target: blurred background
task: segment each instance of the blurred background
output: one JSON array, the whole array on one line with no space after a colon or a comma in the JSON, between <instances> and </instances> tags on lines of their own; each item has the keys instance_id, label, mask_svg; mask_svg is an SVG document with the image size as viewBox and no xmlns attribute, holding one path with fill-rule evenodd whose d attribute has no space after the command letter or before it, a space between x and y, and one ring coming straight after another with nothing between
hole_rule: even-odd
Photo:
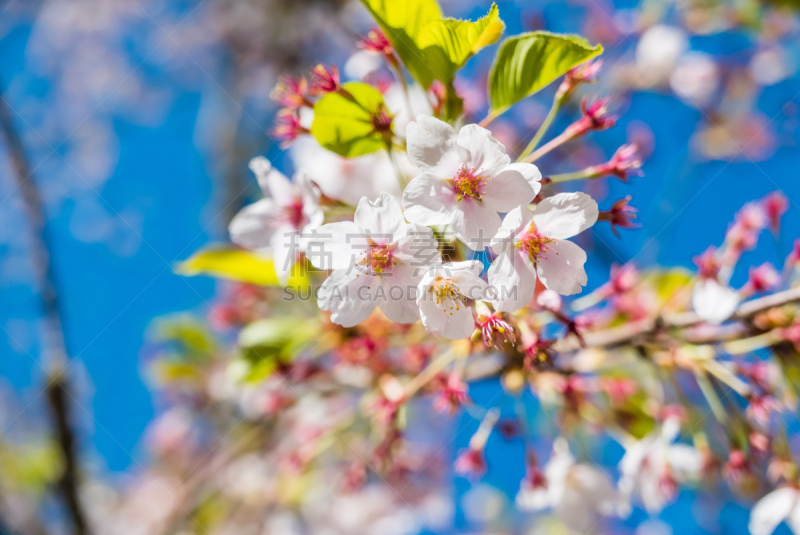
<instances>
[{"instance_id":1,"label":"blurred background","mask_svg":"<svg viewBox=\"0 0 800 535\"><path fill-rule=\"evenodd\" d=\"M338 64L347 78L359 68L356 43L374 25L358 2L343 0L0 0L0 86L4 137L0 138L0 489L1 533L36 533L13 525L32 516L40 517L50 533L69 533L58 519L65 513L46 491L54 479L54 452L46 445L52 426L49 364L42 357L44 329L37 242L45 236L66 344L69 411L82 471L113 486L122 484L148 467L147 429L168 402L156 393L150 366L155 319L165 316L205 318L228 287L209 278L176 276L174 266L205 244L227 241L227 223L241 207L261 196L247 163L255 155L264 155L289 176L295 168L292 150L283 150L269 133L277 106L268 96L282 72L301 72L320 62ZM748 201L779 189L791 200L777 244L765 239L751 254L760 261L782 262L800 225L798 114L800 45L798 21L791 8L748 0L499 1L498 5L509 35L533 29L578 33L605 46L600 83L582 90L587 95L611 96L611 106L620 116L617 126L538 162L544 175L572 171L607 160L623 142L637 142L644 157L643 175L626 184L610 179L585 185L603 208L630 194L642 227L613 234L607 225L598 225L590 236L589 290L604 282L611 264L687 266L710 245L720 243L734 212ZM474 533L500 522L524 475L522 444L492 436L488 449L489 473L479 484L450 476L451 520L435 533ZM639 510L614 528L618 533L745 533L749 503L730 496L684 493L656 519ZM546 115L555 87L551 87L494 123L492 129L511 152L519 152ZM472 121L485 116L485 80L494 54L487 51L471 61L456 83ZM439 0L445 15L473 20L488 11L488 1ZM457 437L450 447L451 457L469 441L479 422L458 416L448 424ZM25 202L32 181L41 197L43 227L32 221ZM499 387L488 381L471 392L477 402L490 400ZM622 449L611 441L597 455L609 463L618 462ZM576 99L550 131L557 132L578 115ZM734 275L734 286L746 281L745 270Z\"/></svg>"}]
</instances>

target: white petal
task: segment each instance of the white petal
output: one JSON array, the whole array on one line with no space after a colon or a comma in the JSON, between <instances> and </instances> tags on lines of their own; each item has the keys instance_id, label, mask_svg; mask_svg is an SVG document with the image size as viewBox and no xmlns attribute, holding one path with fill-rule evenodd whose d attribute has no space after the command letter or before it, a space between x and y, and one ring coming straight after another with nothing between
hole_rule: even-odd
<instances>
[{"instance_id":1,"label":"white petal","mask_svg":"<svg viewBox=\"0 0 800 535\"><path fill-rule=\"evenodd\" d=\"M521 174L533 189L536 196L541 191L541 182L542 176L537 166L529 163L511 163L503 170L498 174L513 173Z\"/></svg>"},{"instance_id":2,"label":"white petal","mask_svg":"<svg viewBox=\"0 0 800 535\"><path fill-rule=\"evenodd\" d=\"M474 169L480 176L493 177L505 168L510 162L504 146L494 138L490 131L475 124L470 124L461 128L458 135L457 145L461 160L469 170Z\"/></svg>"},{"instance_id":3,"label":"white petal","mask_svg":"<svg viewBox=\"0 0 800 535\"><path fill-rule=\"evenodd\" d=\"M427 330L452 340L457 340L469 337L474 331L474 321L471 309L462 303L447 299L437 304L435 298L431 293L427 292L418 296L418 303L423 324Z\"/></svg>"},{"instance_id":4,"label":"white petal","mask_svg":"<svg viewBox=\"0 0 800 535\"><path fill-rule=\"evenodd\" d=\"M692 302L695 312L706 321L713 324L719 324L731 317L738 306L740 299L739 293L735 290L727 286L721 284L717 281L713 279L701 279L694 285L692 296Z\"/></svg>"},{"instance_id":5,"label":"white petal","mask_svg":"<svg viewBox=\"0 0 800 535\"><path fill-rule=\"evenodd\" d=\"M430 266L443 263L439 251L439 243L434 237L433 232L430 228L411 224L406 227L405 234L396 242L393 252L393 258L404 266L414 268L417 283Z\"/></svg>"},{"instance_id":6,"label":"white petal","mask_svg":"<svg viewBox=\"0 0 800 535\"><path fill-rule=\"evenodd\" d=\"M406 223L399 202L388 193L384 192L374 201L370 201L367 197L362 197L359 203L354 216L354 223L376 242L384 244L392 243L401 237L394 234L405 234Z\"/></svg>"},{"instance_id":7,"label":"white petal","mask_svg":"<svg viewBox=\"0 0 800 535\"><path fill-rule=\"evenodd\" d=\"M379 301L378 306L390 320L399 323L412 323L420 319L419 308L416 301L419 278L414 276L414 268L402 266L395 266L390 273L383 276L381 283L384 288L385 297Z\"/></svg>"},{"instance_id":8,"label":"white petal","mask_svg":"<svg viewBox=\"0 0 800 535\"><path fill-rule=\"evenodd\" d=\"M358 259L367 252L368 245L363 233L353 222L343 221L324 225L314 230L311 234L303 236L302 240L308 258L311 264L318 269L355 269Z\"/></svg>"},{"instance_id":9,"label":"white petal","mask_svg":"<svg viewBox=\"0 0 800 535\"><path fill-rule=\"evenodd\" d=\"M507 213L500 228L492 240L491 247L496 254L500 254L505 249L514 245L512 238L524 229L527 230L533 217L533 213L525 206L518 206Z\"/></svg>"},{"instance_id":10,"label":"white petal","mask_svg":"<svg viewBox=\"0 0 800 535\"><path fill-rule=\"evenodd\" d=\"M285 205L289 204L293 201L295 192L291 181L282 173L273 167L269 161L263 157L256 157L250 161L249 166L256 176L259 184L264 194L269 196L279 205Z\"/></svg>"},{"instance_id":11,"label":"white petal","mask_svg":"<svg viewBox=\"0 0 800 535\"><path fill-rule=\"evenodd\" d=\"M703 455L695 448L686 444L676 444L669 447L667 451L667 460L674 477L681 482L698 478L703 466Z\"/></svg>"},{"instance_id":12,"label":"white petal","mask_svg":"<svg viewBox=\"0 0 800 535\"><path fill-rule=\"evenodd\" d=\"M488 208L479 201L469 198L459 201L450 224L455 236L472 250L480 251L490 244L492 239L496 234L501 225L501 219L496 211Z\"/></svg>"},{"instance_id":13,"label":"white petal","mask_svg":"<svg viewBox=\"0 0 800 535\"><path fill-rule=\"evenodd\" d=\"M763 497L756 503L751 511L748 528L752 535L770 535L777 527L780 523L788 517L797 504L798 496L798 492L794 489L786 487L775 490Z\"/></svg>"},{"instance_id":14,"label":"white petal","mask_svg":"<svg viewBox=\"0 0 800 535\"><path fill-rule=\"evenodd\" d=\"M514 312L525 306L534 296L536 284L536 272L531 262L512 248L497 256L487 272L489 283L497 296L495 307L499 312Z\"/></svg>"},{"instance_id":15,"label":"white petal","mask_svg":"<svg viewBox=\"0 0 800 535\"><path fill-rule=\"evenodd\" d=\"M277 229L273 235L270 246L272 254L273 263L280 282L285 284L293 266L300 249L298 237L298 231L294 230L291 226L283 225Z\"/></svg>"},{"instance_id":16,"label":"white petal","mask_svg":"<svg viewBox=\"0 0 800 535\"><path fill-rule=\"evenodd\" d=\"M298 162L303 171L319 188L327 196L355 206L363 196L373 199L378 197L382 191L386 191L399 198L402 193L398 184L393 164L385 151L378 152L355 158L344 158L320 146L312 136L302 136L295 141L290 149L293 161ZM396 158L401 167L405 166L412 167L405 153L397 153ZM414 177L416 173L408 173Z\"/></svg>"},{"instance_id":17,"label":"white petal","mask_svg":"<svg viewBox=\"0 0 800 535\"><path fill-rule=\"evenodd\" d=\"M508 165L506 169L499 173L489 180L484 187L484 193L481 197L484 205L498 212L507 212L521 205L526 205L530 203L537 194L522 174L514 170L510 170Z\"/></svg>"},{"instance_id":18,"label":"white petal","mask_svg":"<svg viewBox=\"0 0 800 535\"><path fill-rule=\"evenodd\" d=\"M539 232L545 236L557 239L565 239L573 236L589 228L596 222L598 215L598 205L591 196L581 192L561 193L545 199L537 206L533 218Z\"/></svg>"},{"instance_id":19,"label":"white petal","mask_svg":"<svg viewBox=\"0 0 800 535\"><path fill-rule=\"evenodd\" d=\"M275 208L271 199L263 199L245 207L236 214L229 225L229 234L233 242L244 247L255 250L269 248L274 231L273 226Z\"/></svg>"},{"instance_id":20,"label":"white petal","mask_svg":"<svg viewBox=\"0 0 800 535\"><path fill-rule=\"evenodd\" d=\"M457 207L455 197L451 186L444 180L432 174L424 173L410 181L403 193L403 202L404 214L407 220L413 223L424 226L443 225L451 224Z\"/></svg>"},{"instance_id":21,"label":"white petal","mask_svg":"<svg viewBox=\"0 0 800 535\"><path fill-rule=\"evenodd\" d=\"M368 318L376 306L376 302L369 298L373 295L372 290L378 285L377 278L361 273L357 270L334 270L319 289L318 304L320 309L332 311L331 322L346 327L351 327Z\"/></svg>"},{"instance_id":22,"label":"white petal","mask_svg":"<svg viewBox=\"0 0 800 535\"><path fill-rule=\"evenodd\" d=\"M419 115L415 122L408 123L406 131L407 152L411 160L423 172L429 172L441 177L452 178L460 167L461 163L456 147L456 131L448 124L431 116Z\"/></svg>"},{"instance_id":23,"label":"white petal","mask_svg":"<svg viewBox=\"0 0 800 535\"><path fill-rule=\"evenodd\" d=\"M583 286L587 284L588 280L584 267L587 257L585 252L578 245L566 240L557 240L556 242L547 244L547 250L539 257L537 265L537 274L539 278L546 287L562 295L572 295L580 292Z\"/></svg>"}]
</instances>

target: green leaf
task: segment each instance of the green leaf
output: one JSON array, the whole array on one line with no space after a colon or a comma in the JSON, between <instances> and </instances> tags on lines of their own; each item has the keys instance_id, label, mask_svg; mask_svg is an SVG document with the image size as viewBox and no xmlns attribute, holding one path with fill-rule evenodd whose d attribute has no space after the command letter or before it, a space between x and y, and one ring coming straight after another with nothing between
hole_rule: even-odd
<instances>
[{"instance_id":1,"label":"green leaf","mask_svg":"<svg viewBox=\"0 0 800 535\"><path fill-rule=\"evenodd\" d=\"M249 251L229 248L225 246L213 246L197 252L188 259L176 266L175 272L184 276L206 275L231 280L264 286L281 286L272 260ZM294 288L306 288L311 284L306 270L299 265L295 265L289 278L287 285Z\"/></svg>"},{"instance_id":2,"label":"green leaf","mask_svg":"<svg viewBox=\"0 0 800 535\"><path fill-rule=\"evenodd\" d=\"M417 42L422 29L430 23L442 19L442 14L436 0L360 0L371 14L386 35L400 58L413 77L426 89L438 76L427 62L425 54Z\"/></svg>"},{"instance_id":3,"label":"green leaf","mask_svg":"<svg viewBox=\"0 0 800 535\"><path fill-rule=\"evenodd\" d=\"M311 127L311 133L323 147L344 157L354 157L368 154L386 148L391 144L391 125L387 120L390 116L381 94L378 90L366 84L355 82L343 84L343 90L327 94L314 105L314 120Z\"/></svg>"},{"instance_id":4,"label":"green leaf","mask_svg":"<svg viewBox=\"0 0 800 535\"><path fill-rule=\"evenodd\" d=\"M574 67L602 53L603 47L598 44L593 47L584 39L578 36L557 34L541 31L537 31L516 36L505 40L501 46L490 73L488 87L491 105L494 111L501 112L521 100L537 92Z\"/></svg>"},{"instance_id":5,"label":"green leaf","mask_svg":"<svg viewBox=\"0 0 800 535\"><path fill-rule=\"evenodd\" d=\"M247 380L261 380L273 372L282 363L292 362L311 341L318 338L320 325L316 320L288 317L272 317L255 321L241 330L238 341L242 351L242 356L250 365L250 369L247 375Z\"/></svg>"},{"instance_id":6,"label":"green leaf","mask_svg":"<svg viewBox=\"0 0 800 535\"><path fill-rule=\"evenodd\" d=\"M487 15L475 22L452 19L443 19L431 22L422 29L417 40L428 63L435 73L437 78L449 85L454 78L457 71L474 55L485 47L497 42L506 26L499 17L499 13L496 3L492 5Z\"/></svg>"}]
</instances>

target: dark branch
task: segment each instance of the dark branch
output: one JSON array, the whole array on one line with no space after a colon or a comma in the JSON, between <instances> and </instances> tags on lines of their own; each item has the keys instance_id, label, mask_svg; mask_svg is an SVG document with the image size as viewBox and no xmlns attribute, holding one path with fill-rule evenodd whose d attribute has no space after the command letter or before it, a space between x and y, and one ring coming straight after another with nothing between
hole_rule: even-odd
<instances>
[{"instance_id":1,"label":"dark branch","mask_svg":"<svg viewBox=\"0 0 800 535\"><path fill-rule=\"evenodd\" d=\"M0 82L0 126L10 153L17 188L21 193L31 231L32 262L43 315L42 357L50 376L47 387L49 404L54 418L56 437L64 459L64 471L57 485L69 512L75 535L85 535L89 533L86 517L79 500L78 465L74 438L68 415L68 393L64 371L67 359L66 345L59 306L55 275L50 258L52 250L49 243L44 206L20 137L15 128L11 110L3 95L3 86Z\"/></svg>"}]
</instances>

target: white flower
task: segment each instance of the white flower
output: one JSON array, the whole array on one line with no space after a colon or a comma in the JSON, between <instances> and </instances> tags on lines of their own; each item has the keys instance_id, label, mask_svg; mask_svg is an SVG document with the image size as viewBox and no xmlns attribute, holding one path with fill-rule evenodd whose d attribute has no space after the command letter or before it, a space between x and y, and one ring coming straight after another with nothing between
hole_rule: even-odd
<instances>
[{"instance_id":1,"label":"white flower","mask_svg":"<svg viewBox=\"0 0 800 535\"><path fill-rule=\"evenodd\" d=\"M285 282L298 254L302 248L297 236L319 226L323 222L324 214L318 204L319 196L305 175L301 172L295 173L294 182L272 167L268 160L262 157L252 159L249 166L256 175L263 193L268 197L245 207L234 217L229 226L229 231L232 241L244 247L271 255L279 278Z\"/></svg>"},{"instance_id":2,"label":"white flower","mask_svg":"<svg viewBox=\"0 0 800 535\"><path fill-rule=\"evenodd\" d=\"M626 508L618 491L604 472L597 468L588 464L576 462L562 438L555 442L553 454L544 469L545 485L532 486L524 479L516 499L517 506L523 510L539 510L551 507L557 516L572 530L583 532L592 527L595 513L604 516L625 516Z\"/></svg>"},{"instance_id":3,"label":"white flower","mask_svg":"<svg viewBox=\"0 0 800 535\"><path fill-rule=\"evenodd\" d=\"M703 461L702 456L698 450L686 444L672 444L680 432L680 425L677 418L668 418L660 428L628 447L619 465L621 476L619 485L622 492L627 496L638 493L646 510L652 514L660 512L676 496L678 483L698 478L702 469Z\"/></svg>"},{"instance_id":4,"label":"white flower","mask_svg":"<svg viewBox=\"0 0 800 535\"><path fill-rule=\"evenodd\" d=\"M701 318L710 323L715 324L719 324L731 317L736 310L740 300L740 296L738 292L730 287L719 282L713 278L701 278L694 286L692 294L692 302L694 310Z\"/></svg>"},{"instance_id":5,"label":"white flower","mask_svg":"<svg viewBox=\"0 0 800 535\"><path fill-rule=\"evenodd\" d=\"M388 318L399 323L411 323L419 319L419 312L415 301L417 287L426 266L441 263L436 242L430 229L405 223L398 200L384 191L376 201L370 201L365 197L358 203L353 222L346 221L328 224L320 227L315 235L307 239L307 258L316 268L334 270L319 289L318 302L321 309L332 312L331 321L346 327L354 326L367 318L378 305Z\"/></svg>"},{"instance_id":6,"label":"white flower","mask_svg":"<svg viewBox=\"0 0 800 535\"><path fill-rule=\"evenodd\" d=\"M688 37L683 29L673 26L657 25L650 28L642 34L636 48L636 63L639 70L649 78L668 77L674 68L680 57L689 46Z\"/></svg>"},{"instance_id":7,"label":"white flower","mask_svg":"<svg viewBox=\"0 0 800 535\"><path fill-rule=\"evenodd\" d=\"M474 331L475 327L472 310L466 303L466 299L478 300L484 298L488 285L479 277L484 267L480 261L474 260L433 266L423 277L419 284L417 295L417 300L423 323L427 330L441 335L449 339L456 340L469 337Z\"/></svg>"},{"instance_id":8,"label":"white flower","mask_svg":"<svg viewBox=\"0 0 800 535\"><path fill-rule=\"evenodd\" d=\"M700 106L707 104L713 96L719 86L719 70L712 56L708 54L697 52L688 52L681 57L670 77L670 86L677 95L683 99Z\"/></svg>"},{"instance_id":9,"label":"white flower","mask_svg":"<svg viewBox=\"0 0 800 535\"><path fill-rule=\"evenodd\" d=\"M385 191L399 199L402 193L398 184L396 172L388 155L383 151L355 158L344 158L320 146L312 136L302 136L291 145L292 158L301 165L303 170L325 195L333 199L355 206L363 196L373 200ZM398 151L395 155L398 165L407 176L414 176L415 169L404 153Z\"/></svg>"},{"instance_id":10,"label":"white flower","mask_svg":"<svg viewBox=\"0 0 800 535\"><path fill-rule=\"evenodd\" d=\"M563 193L544 199L532 213L526 206L518 206L507 214L499 230L492 241L492 248L498 256L488 271L489 282L498 295L497 310L513 313L524 306L533 298L537 276L546 287L562 295L571 295L579 292L588 281L584 268L587 256L581 248L567 239L589 228L596 222L598 215L597 203L588 195L579 192L575 193Z\"/></svg>"},{"instance_id":11,"label":"white flower","mask_svg":"<svg viewBox=\"0 0 800 535\"><path fill-rule=\"evenodd\" d=\"M411 161L423 172L408 184L403 195L405 214L409 221L425 226L450 225L456 237L474 250L483 250L485 243L480 242L494 235L501 224L498 212L505 213L520 205L530 203L539 191L541 175L535 165L522 163L511 164L503 145L496 140L489 131L477 125L466 125L457 133L449 124L429 116L421 115L407 127L407 151Z\"/></svg>"},{"instance_id":12,"label":"white flower","mask_svg":"<svg viewBox=\"0 0 800 535\"><path fill-rule=\"evenodd\" d=\"M785 520L793 533L800 534L800 490L793 487L782 487L767 494L756 503L751 511L748 529L752 535L769 535Z\"/></svg>"}]
</instances>

